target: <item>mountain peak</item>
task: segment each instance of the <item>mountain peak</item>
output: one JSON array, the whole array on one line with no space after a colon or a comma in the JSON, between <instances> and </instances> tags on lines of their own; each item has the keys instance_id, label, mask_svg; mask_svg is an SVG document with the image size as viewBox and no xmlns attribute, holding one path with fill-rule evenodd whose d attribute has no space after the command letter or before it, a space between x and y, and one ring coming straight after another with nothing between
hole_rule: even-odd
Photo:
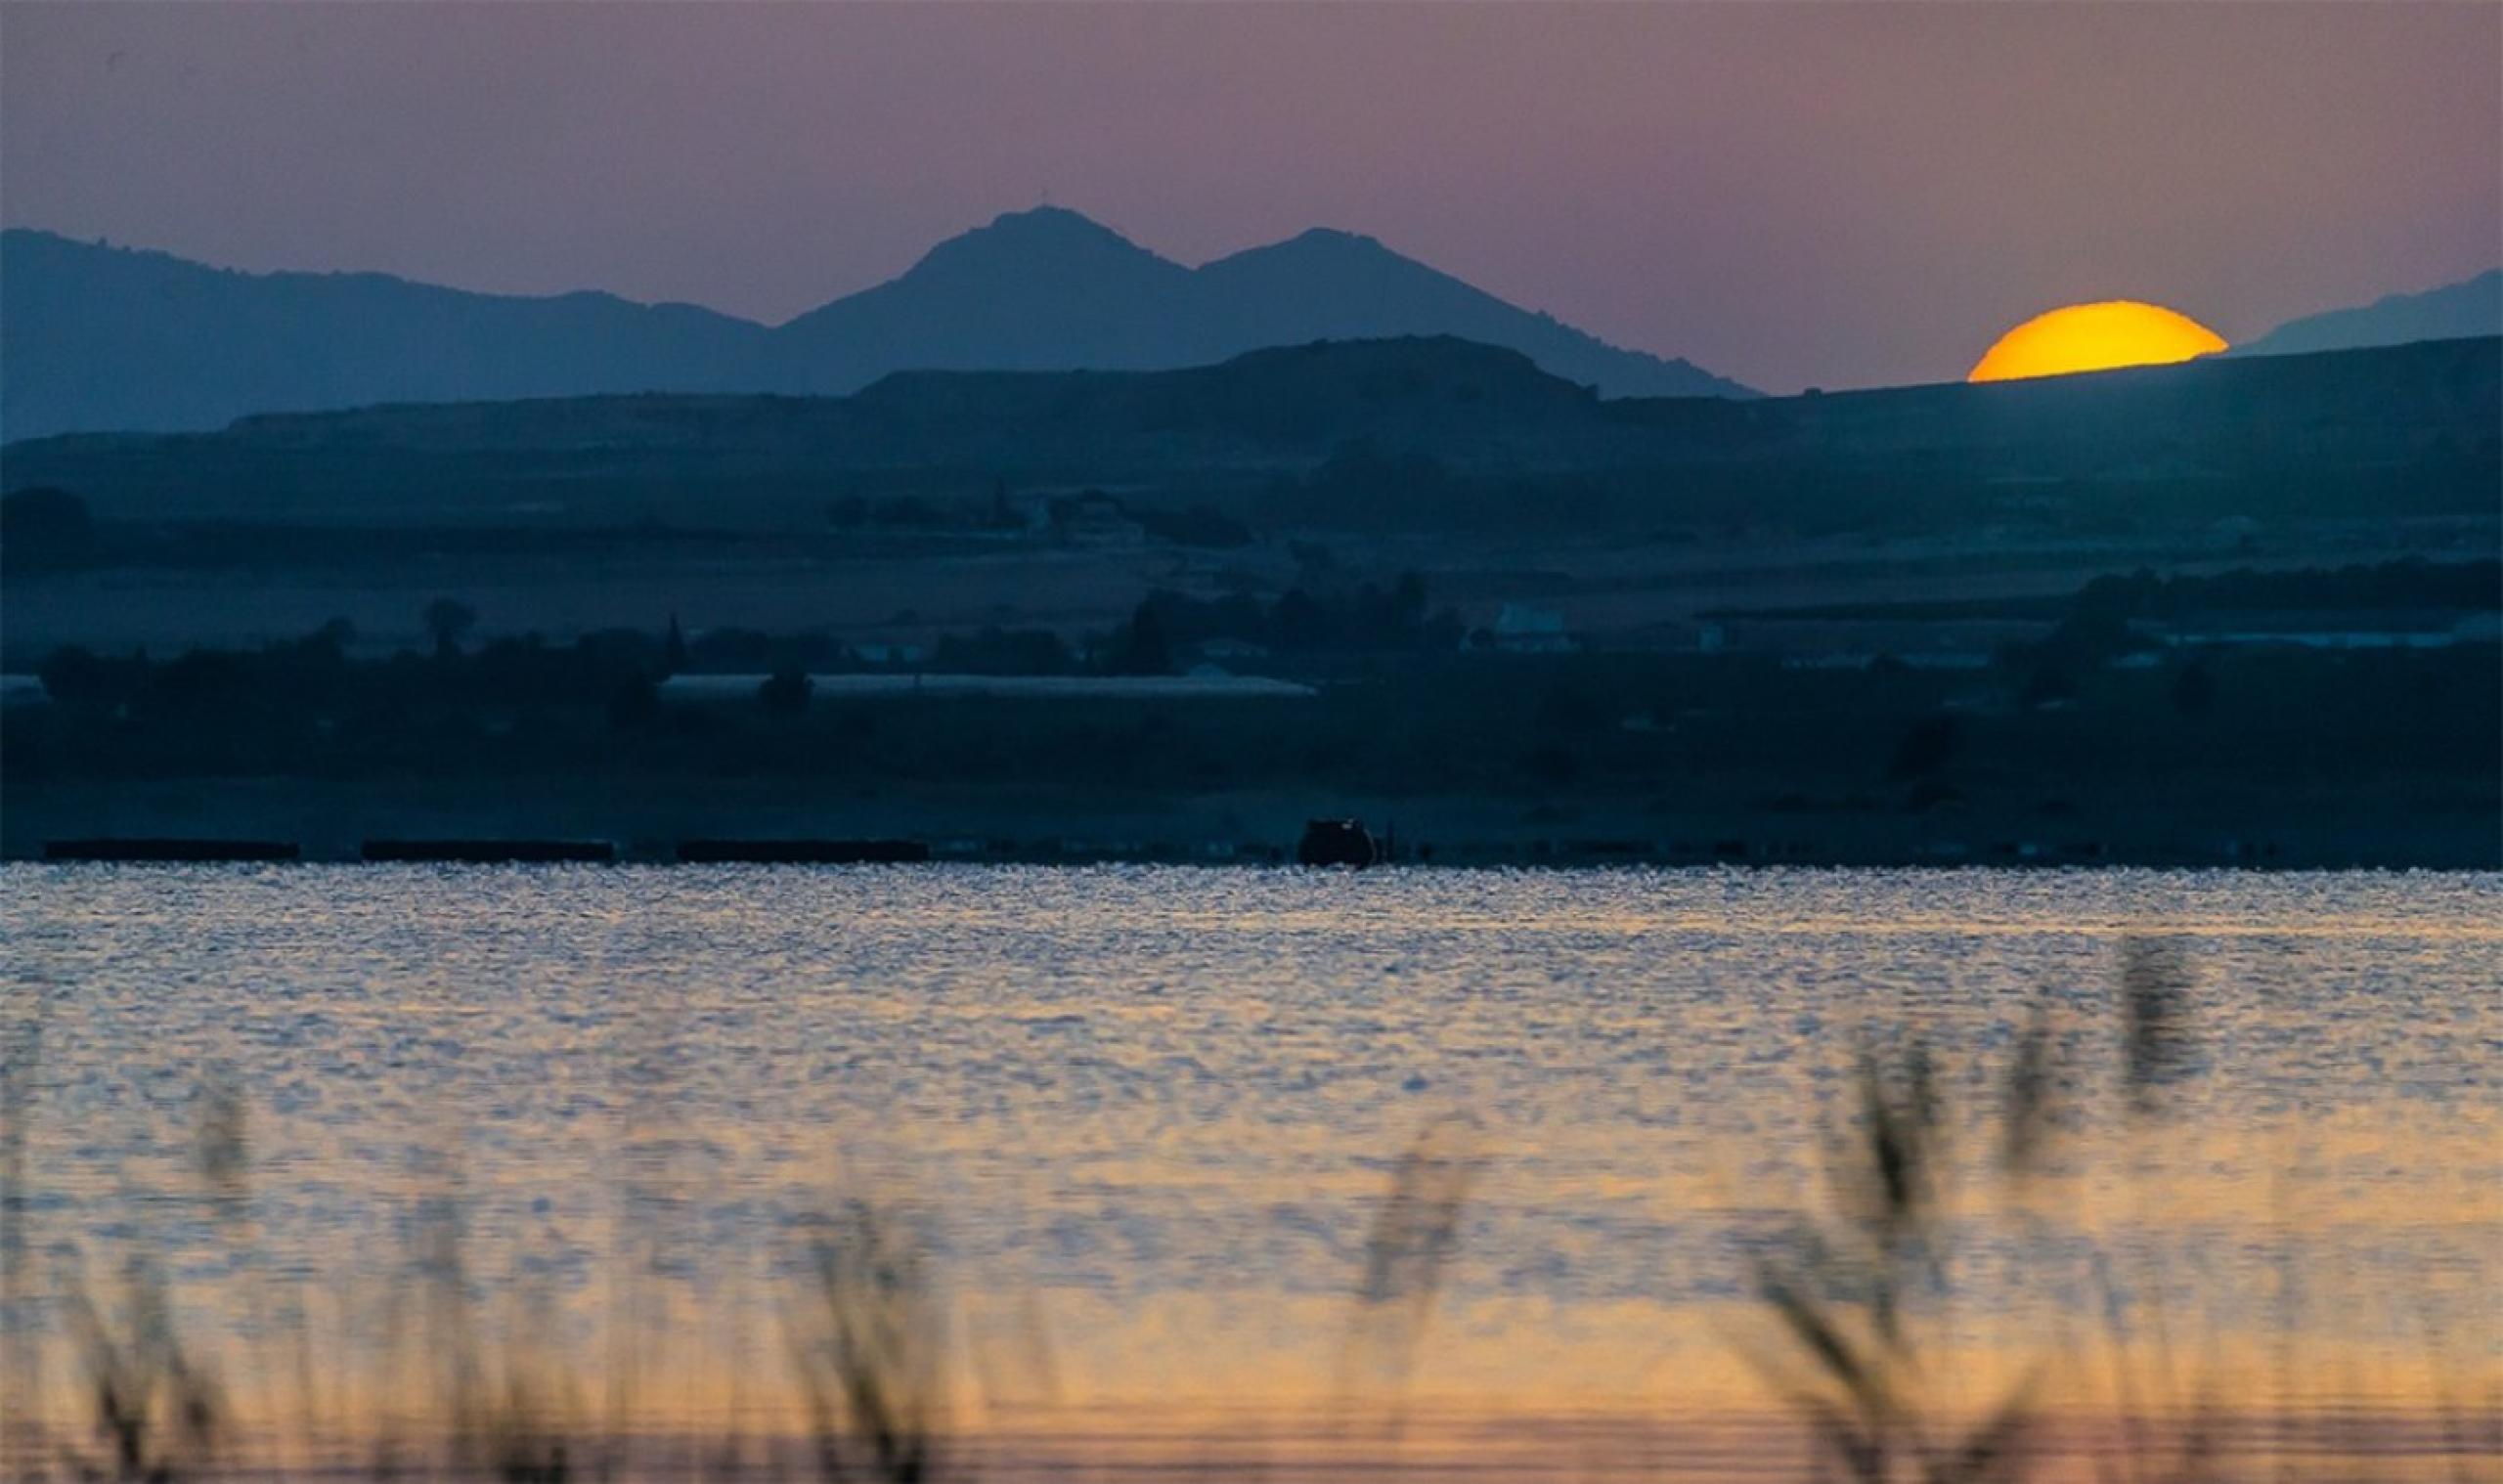
<instances>
[{"instance_id":1,"label":"mountain peak","mask_svg":"<svg viewBox=\"0 0 2503 1484\"><path fill-rule=\"evenodd\" d=\"M1177 267L1081 213L1063 207L1042 206L1000 214L988 223L945 240L933 246L907 274L908 278L932 272L1032 268L1039 263L1101 263L1126 266L1149 263Z\"/></svg>"},{"instance_id":2,"label":"mountain peak","mask_svg":"<svg viewBox=\"0 0 2503 1484\"><path fill-rule=\"evenodd\" d=\"M1203 271L1214 270L1221 274L1247 265L1284 263L1325 265L1363 263L1415 264L1413 260L1395 251L1374 237L1329 227L1314 227L1280 240L1238 251L1203 264Z\"/></svg>"},{"instance_id":3,"label":"mountain peak","mask_svg":"<svg viewBox=\"0 0 2503 1484\"><path fill-rule=\"evenodd\" d=\"M1347 249L1386 253L1391 252L1380 240L1372 236L1330 227L1312 227L1275 245L1286 247Z\"/></svg>"},{"instance_id":4,"label":"mountain peak","mask_svg":"<svg viewBox=\"0 0 2503 1484\"><path fill-rule=\"evenodd\" d=\"M1133 246L1116 231L1074 209L1049 205L1039 205L1029 209L1001 212L984 227L972 230L1022 237L1027 240L1108 240Z\"/></svg>"}]
</instances>

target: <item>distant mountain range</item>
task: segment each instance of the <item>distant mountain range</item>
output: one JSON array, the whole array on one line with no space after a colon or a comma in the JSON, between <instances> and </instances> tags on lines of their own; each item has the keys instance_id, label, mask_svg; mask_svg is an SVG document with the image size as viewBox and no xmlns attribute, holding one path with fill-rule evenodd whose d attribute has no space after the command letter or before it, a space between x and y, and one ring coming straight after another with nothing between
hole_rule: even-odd
<instances>
[{"instance_id":1,"label":"distant mountain range","mask_svg":"<svg viewBox=\"0 0 2503 1484\"><path fill-rule=\"evenodd\" d=\"M1520 351L1546 371L1614 396L1754 396L1750 389L1686 363L1616 347L1545 315L1521 309L1357 235L1318 230L1191 268L1159 256L1075 211L1045 208L1007 215L937 245L902 276L770 327L685 304L642 305L600 292L531 298L474 293L373 274L245 273L23 229L0 233L0 436L15 439L73 431L208 429L253 412L333 410L391 402L471 401L651 391L845 394L905 370L1152 370L1203 365L1264 346L1400 335L1452 335Z\"/></svg>"},{"instance_id":2,"label":"distant mountain range","mask_svg":"<svg viewBox=\"0 0 2503 1484\"><path fill-rule=\"evenodd\" d=\"M2458 283L2419 293L2388 295L2369 305L2329 311L2290 321L2264 335L2235 347L2229 354L2246 356L2302 353L2503 334L2503 268Z\"/></svg>"}]
</instances>

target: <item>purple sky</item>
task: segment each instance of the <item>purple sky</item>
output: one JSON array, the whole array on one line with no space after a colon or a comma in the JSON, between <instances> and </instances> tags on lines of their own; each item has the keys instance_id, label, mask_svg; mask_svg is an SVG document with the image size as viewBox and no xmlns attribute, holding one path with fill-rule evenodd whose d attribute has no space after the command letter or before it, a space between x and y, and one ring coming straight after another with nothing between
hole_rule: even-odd
<instances>
[{"instance_id":1,"label":"purple sky","mask_svg":"<svg viewBox=\"0 0 2503 1484\"><path fill-rule=\"evenodd\" d=\"M1781 390L1957 377L2003 327L2057 303L2117 295L2168 302L2239 340L2292 316L2465 278L2503 256L2503 5L1867 5L856 7L781 5L0 4L0 217L247 268L372 268L465 287L535 292L593 286L776 320L900 272L934 240L1049 196L1187 263L1323 224L1352 230L1609 338Z\"/></svg>"}]
</instances>

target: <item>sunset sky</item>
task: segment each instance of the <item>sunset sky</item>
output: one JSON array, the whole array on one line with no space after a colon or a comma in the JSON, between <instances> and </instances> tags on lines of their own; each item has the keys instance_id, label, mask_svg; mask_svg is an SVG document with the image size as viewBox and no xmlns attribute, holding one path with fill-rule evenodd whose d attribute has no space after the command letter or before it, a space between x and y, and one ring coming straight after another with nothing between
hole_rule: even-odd
<instances>
[{"instance_id":1,"label":"sunset sky","mask_svg":"<svg viewBox=\"0 0 2503 1484\"><path fill-rule=\"evenodd\" d=\"M937 239L1048 197L1188 263L1324 224L1352 230L1603 336L1778 389L1957 378L2007 327L2059 303L2123 297L2166 303L2239 340L2294 316L2466 278L2503 255L2503 6L2381 6L1049 7L9 5L0 8L0 216L245 268L374 269L472 288L534 293L593 287L777 320L897 274Z\"/></svg>"}]
</instances>

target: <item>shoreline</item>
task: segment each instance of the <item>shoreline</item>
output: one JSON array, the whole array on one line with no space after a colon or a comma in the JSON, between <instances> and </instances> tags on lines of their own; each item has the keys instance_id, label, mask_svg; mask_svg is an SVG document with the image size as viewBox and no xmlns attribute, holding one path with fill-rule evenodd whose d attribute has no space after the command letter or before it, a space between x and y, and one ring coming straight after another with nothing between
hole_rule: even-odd
<instances>
[{"instance_id":1,"label":"shoreline","mask_svg":"<svg viewBox=\"0 0 2503 1484\"><path fill-rule=\"evenodd\" d=\"M1383 865L1398 868L1759 868L2241 869L2267 872L2365 870L2503 871L2503 816L2494 800L2440 786L2365 788L2334 801L2301 790L2079 791L2059 814L1987 796L1937 808L1770 808L1744 802L1761 789L1691 787L1647 798L1603 792L1421 796L1310 788L1181 793L1036 784L876 788L831 780L576 777L411 780L240 778L10 781L0 788L0 861L37 861L58 846L111 846L114 859L234 857L345 864L383 858L488 861L530 859L647 865L721 863L838 864L907 860L992 865L1292 866L1307 820L1359 818L1386 848Z\"/></svg>"},{"instance_id":2,"label":"shoreline","mask_svg":"<svg viewBox=\"0 0 2503 1484\"><path fill-rule=\"evenodd\" d=\"M225 866L389 869L399 867L662 869L702 871L1010 868L1092 869L1120 866L1206 870L1435 872L1639 871L1655 873L1818 871L2001 872L2021 875L2117 872L2193 874L2228 871L2266 875L2503 875L2503 863L2491 861L2296 862L2268 859L2103 858L2097 860L1910 858L1720 858L1556 853L1392 860L1366 867L1309 865L1250 851L1231 857L1076 851L1054 853L934 854L925 859L681 859L665 853L614 852L593 855L605 842L514 841L510 851L447 850L425 855L382 856L232 852L232 846L260 847L270 842L174 842L203 847L196 852L140 849L110 855L0 853L0 866L55 868Z\"/></svg>"}]
</instances>

